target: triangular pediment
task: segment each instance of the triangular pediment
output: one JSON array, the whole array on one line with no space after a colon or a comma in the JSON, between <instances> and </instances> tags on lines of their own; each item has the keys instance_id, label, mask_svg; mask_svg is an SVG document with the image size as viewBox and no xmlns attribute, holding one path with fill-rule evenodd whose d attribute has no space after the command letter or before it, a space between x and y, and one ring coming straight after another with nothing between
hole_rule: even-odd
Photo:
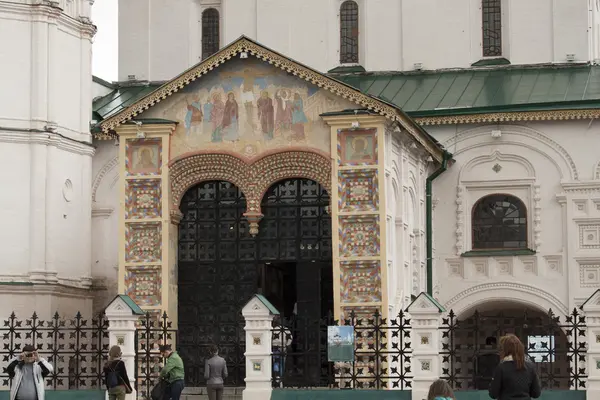
<instances>
[{"instance_id":1,"label":"triangular pediment","mask_svg":"<svg viewBox=\"0 0 600 400\"><path fill-rule=\"evenodd\" d=\"M246 37L241 37L215 54L141 98L120 112L100 123L101 132L97 137L110 137L116 135L116 131L119 126L133 119L148 118L153 120L172 121L177 122L177 129L185 130L185 134L189 136L194 123L199 117L193 115L181 116L183 112L181 107L194 107L194 103L203 104L212 103L213 96L217 97L218 104L225 103L231 94L240 109L240 118L244 113L244 104L249 101L259 108L258 103L263 93L275 102L276 89L280 86L291 107L295 107L295 98L302 102L303 112L295 116L296 120L315 125L319 122L314 117L326 112L340 112L350 109L367 110L371 113L380 115L397 124L426 149L440 163L443 158L443 150L425 131L396 106L366 94L348 85L305 66L261 45ZM252 112L254 120L237 121L251 127L257 136L262 134L259 119L261 114L257 110ZM218 91L214 89L213 82L202 83L202 81L221 80L222 86ZM184 99L177 95L170 104L168 100L181 92L193 94ZM161 112L147 112L162 102ZM180 114L171 117L167 109L176 110ZM217 132L219 141L229 133ZM299 136L305 135L304 131L290 132ZM197 106L200 114L208 115L206 111ZM253 85L253 93L247 91L248 85ZM218 129L213 127L211 133L212 137ZM267 126L262 131L274 131ZM230 88L231 84L236 85L234 90ZM188 143L183 143L181 152ZM292 79L304 84L293 83ZM272 72L268 77L268 68Z\"/></svg>"},{"instance_id":2,"label":"triangular pediment","mask_svg":"<svg viewBox=\"0 0 600 400\"><path fill-rule=\"evenodd\" d=\"M137 316L145 314L143 310L127 295L117 295L108 305L105 309L105 313L108 317L115 316Z\"/></svg>"},{"instance_id":3,"label":"triangular pediment","mask_svg":"<svg viewBox=\"0 0 600 400\"><path fill-rule=\"evenodd\" d=\"M421 313L440 313L446 311L444 307L436 300L430 295L422 291L407 308L407 312L412 314Z\"/></svg>"},{"instance_id":4,"label":"triangular pediment","mask_svg":"<svg viewBox=\"0 0 600 400\"><path fill-rule=\"evenodd\" d=\"M273 306L271 302L262 295L255 294L242 309L242 315L247 316L254 315L258 316L275 315L280 315L279 311Z\"/></svg>"}]
</instances>

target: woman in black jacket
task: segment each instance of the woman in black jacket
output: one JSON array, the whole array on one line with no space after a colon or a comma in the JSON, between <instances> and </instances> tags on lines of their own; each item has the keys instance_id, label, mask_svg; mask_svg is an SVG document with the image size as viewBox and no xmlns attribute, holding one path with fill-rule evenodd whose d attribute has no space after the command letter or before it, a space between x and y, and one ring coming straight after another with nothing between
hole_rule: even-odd
<instances>
[{"instance_id":1,"label":"woman in black jacket","mask_svg":"<svg viewBox=\"0 0 600 400\"><path fill-rule=\"evenodd\" d=\"M125 400L126 394L132 393L132 390L127 373L125 363L121 358L122 354L121 350L119 346L112 346L109 351L109 358L107 363L105 364L104 369L105 382L109 396L109 400Z\"/></svg>"},{"instance_id":2,"label":"woman in black jacket","mask_svg":"<svg viewBox=\"0 0 600 400\"><path fill-rule=\"evenodd\" d=\"M496 369L489 390L489 395L492 399L505 400L510 400L514 399L525 400L535 399L541 397L541 387L534 363L525 360L525 355L523 343L514 335L508 335L500 339L500 350L501 362Z\"/></svg>"}]
</instances>

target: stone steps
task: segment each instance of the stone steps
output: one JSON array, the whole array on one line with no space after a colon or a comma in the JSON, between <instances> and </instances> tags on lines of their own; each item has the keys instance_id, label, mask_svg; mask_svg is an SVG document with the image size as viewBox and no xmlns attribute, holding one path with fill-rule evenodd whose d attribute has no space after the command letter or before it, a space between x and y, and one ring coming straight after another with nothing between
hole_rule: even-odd
<instances>
[{"instance_id":1,"label":"stone steps","mask_svg":"<svg viewBox=\"0 0 600 400\"><path fill-rule=\"evenodd\" d=\"M185 388L181 396L181 400L208 400L208 396L205 387L188 387L190 388ZM243 387L225 387L224 389L223 400L242 400Z\"/></svg>"}]
</instances>

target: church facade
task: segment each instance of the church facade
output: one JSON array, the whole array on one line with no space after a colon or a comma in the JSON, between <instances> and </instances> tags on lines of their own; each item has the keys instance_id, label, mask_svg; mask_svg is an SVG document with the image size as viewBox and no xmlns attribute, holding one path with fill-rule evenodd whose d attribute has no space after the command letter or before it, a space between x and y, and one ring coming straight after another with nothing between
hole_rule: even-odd
<instances>
[{"instance_id":1,"label":"church facade","mask_svg":"<svg viewBox=\"0 0 600 400\"><path fill-rule=\"evenodd\" d=\"M231 360L236 384L243 384L240 309L254 292L264 293L283 314L341 318L351 312L394 317L424 291L462 318L477 310L554 312L563 318L600 287L600 158L597 153L600 109L598 5L574 0L536 1L498 0L410 3L393 0L281 2L234 0L120 2L120 82L110 83L91 76L89 66L91 40L90 1L58 2L0 2L0 15L21 31L12 45L15 60L34 66L26 73L12 62L6 89L29 96L0 98L0 156L2 182L13 189L0 193L2 219L6 224L0 247L4 259L0 279L3 316L14 310L24 317L36 311L47 319L55 310L67 315L101 310L117 293L130 295L145 311L167 314L183 334L179 344L199 363L204 346L217 341ZM70 49L68 67L62 68L63 48Z\"/></svg>"}]
</instances>

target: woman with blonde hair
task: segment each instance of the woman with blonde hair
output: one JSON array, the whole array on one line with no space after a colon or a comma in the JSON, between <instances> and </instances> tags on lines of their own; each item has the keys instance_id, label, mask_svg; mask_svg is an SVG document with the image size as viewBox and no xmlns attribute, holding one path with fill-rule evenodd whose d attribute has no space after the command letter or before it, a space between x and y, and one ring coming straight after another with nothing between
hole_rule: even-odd
<instances>
[{"instance_id":1,"label":"woman with blonde hair","mask_svg":"<svg viewBox=\"0 0 600 400\"><path fill-rule=\"evenodd\" d=\"M441 379L439 379L432 383L429 389L427 400L455 400L454 394L452 389L448 382Z\"/></svg>"},{"instance_id":2,"label":"woman with blonde hair","mask_svg":"<svg viewBox=\"0 0 600 400\"><path fill-rule=\"evenodd\" d=\"M500 352L501 362L496 369L489 390L489 395L492 399L505 400L519 399L520 400L529 400L533 398L539 398L541 395L541 387L538 375L534 364L526 360L524 346L517 336L511 334L501 338L500 343Z\"/></svg>"},{"instance_id":3,"label":"woman with blonde hair","mask_svg":"<svg viewBox=\"0 0 600 400\"><path fill-rule=\"evenodd\" d=\"M109 355L108 360L104 367L105 382L108 392L109 400L125 400L126 394L132 393L132 390L127 373L124 361L121 359L122 355L121 348L118 346L112 346L109 351Z\"/></svg>"}]
</instances>

